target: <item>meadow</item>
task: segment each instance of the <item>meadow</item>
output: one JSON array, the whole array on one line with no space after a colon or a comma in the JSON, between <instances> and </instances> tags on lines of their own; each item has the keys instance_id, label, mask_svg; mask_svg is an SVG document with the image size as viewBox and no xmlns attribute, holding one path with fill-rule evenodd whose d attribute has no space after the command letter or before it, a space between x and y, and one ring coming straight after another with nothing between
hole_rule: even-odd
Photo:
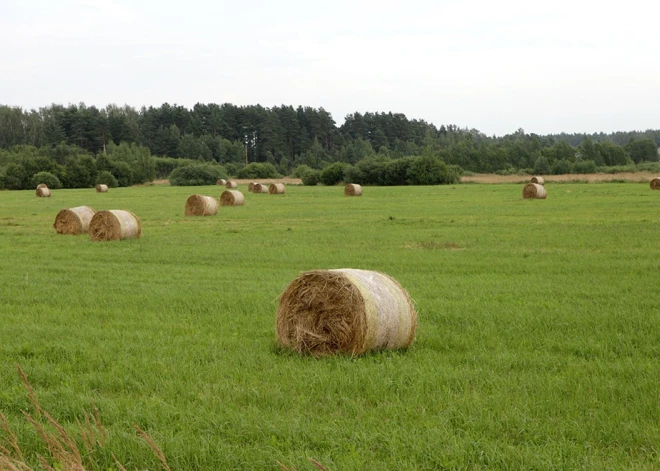
<instances>
[{"instance_id":1,"label":"meadow","mask_svg":"<svg viewBox=\"0 0 660 471\"><path fill-rule=\"evenodd\" d=\"M33 191L0 192L0 407L32 464L43 450L40 439L21 411L32 410L15 365L25 370L42 406L70 431L83 413L96 407L108 434L105 444L85 458L93 469L117 469L112 455L128 469L160 469L160 462L132 427L135 423L155 439L173 470L260 469L315 469L311 457L331 470L546 469L660 469L660 193L641 183L550 183L547 200L522 200L520 184L415 187L366 187L361 198L344 198L341 187L288 187L286 196L249 194L244 184L245 207L222 207L216 217L184 217L184 203L191 193L219 196L223 188L152 186L112 189L105 195L90 190L56 190L51 198L36 198ZM358 357L311 358L278 349L275 339L275 313L280 292L304 270L346 267L376 270L392 275L414 298L419 315L417 340L407 351L381 351ZM91 242L87 236L58 236L51 226L59 209L81 205L134 211L143 222L141 239L116 242Z\"/></svg>"}]
</instances>

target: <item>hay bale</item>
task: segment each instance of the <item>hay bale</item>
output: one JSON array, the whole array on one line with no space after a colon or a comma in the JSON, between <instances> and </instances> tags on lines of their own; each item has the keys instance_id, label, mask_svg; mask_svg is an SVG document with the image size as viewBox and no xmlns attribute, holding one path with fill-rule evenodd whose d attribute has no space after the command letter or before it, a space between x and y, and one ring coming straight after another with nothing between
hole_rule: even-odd
<instances>
[{"instance_id":1,"label":"hay bale","mask_svg":"<svg viewBox=\"0 0 660 471\"><path fill-rule=\"evenodd\" d=\"M216 215L218 212L218 203L216 199L210 196L198 195L197 194L189 197L186 202L185 209L185 216L207 216Z\"/></svg>"},{"instance_id":2,"label":"hay bale","mask_svg":"<svg viewBox=\"0 0 660 471\"><path fill-rule=\"evenodd\" d=\"M347 184L344 189L344 195L347 196L361 196L362 194L362 189L360 185L356 184Z\"/></svg>"},{"instance_id":3,"label":"hay bale","mask_svg":"<svg viewBox=\"0 0 660 471\"><path fill-rule=\"evenodd\" d=\"M531 178L531 183L539 184L540 185L544 185L544 178L539 176L535 176Z\"/></svg>"},{"instance_id":4,"label":"hay bale","mask_svg":"<svg viewBox=\"0 0 660 471\"><path fill-rule=\"evenodd\" d=\"M222 186L226 185L227 181L224 179L218 179L216 183L216 185L220 185Z\"/></svg>"},{"instance_id":5,"label":"hay bale","mask_svg":"<svg viewBox=\"0 0 660 471\"><path fill-rule=\"evenodd\" d=\"M104 184L97 184L95 188L96 188L96 192L101 193L109 192L108 191L108 186Z\"/></svg>"},{"instance_id":6,"label":"hay bale","mask_svg":"<svg viewBox=\"0 0 660 471\"><path fill-rule=\"evenodd\" d=\"M285 194L286 189L284 184L280 183L274 183L270 185L268 190L269 194Z\"/></svg>"},{"instance_id":7,"label":"hay bale","mask_svg":"<svg viewBox=\"0 0 660 471\"><path fill-rule=\"evenodd\" d=\"M522 194L524 199L546 199L547 195L546 189L542 185L534 183L529 183L524 186Z\"/></svg>"},{"instance_id":8,"label":"hay bale","mask_svg":"<svg viewBox=\"0 0 660 471\"><path fill-rule=\"evenodd\" d=\"M46 184L42 183L40 184L36 187L37 190L43 188L48 188L48 186Z\"/></svg>"},{"instance_id":9,"label":"hay bale","mask_svg":"<svg viewBox=\"0 0 660 471\"><path fill-rule=\"evenodd\" d=\"M257 183L258 182L250 182L248 185L248 191L251 192L252 192L254 187Z\"/></svg>"},{"instance_id":10,"label":"hay bale","mask_svg":"<svg viewBox=\"0 0 660 471\"><path fill-rule=\"evenodd\" d=\"M36 192L36 196L39 197L49 197L51 196L51 192L49 188L46 186L44 186L40 188L37 188Z\"/></svg>"},{"instance_id":11,"label":"hay bale","mask_svg":"<svg viewBox=\"0 0 660 471\"><path fill-rule=\"evenodd\" d=\"M244 196L240 191L234 190L225 190L221 195L220 202L221 206L240 206L244 205L245 200Z\"/></svg>"},{"instance_id":12,"label":"hay bale","mask_svg":"<svg viewBox=\"0 0 660 471\"><path fill-rule=\"evenodd\" d=\"M267 184L256 183L253 187L252 192L256 194L267 194L269 193L269 189Z\"/></svg>"},{"instance_id":13,"label":"hay bale","mask_svg":"<svg viewBox=\"0 0 660 471\"><path fill-rule=\"evenodd\" d=\"M357 355L371 350L405 348L411 345L414 340L417 323L417 315L408 293L393 278L379 272L353 269L337 269L312 271L304 273L293 281L282 294L277 312L277 338L280 344L299 352L320 355L343 353Z\"/></svg>"},{"instance_id":14,"label":"hay bale","mask_svg":"<svg viewBox=\"0 0 660 471\"><path fill-rule=\"evenodd\" d=\"M90 223L96 212L93 208L86 206L80 206L61 210L57 215L53 226L58 234L72 235L76 235L88 232Z\"/></svg>"},{"instance_id":15,"label":"hay bale","mask_svg":"<svg viewBox=\"0 0 660 471\"><path fill-rule=\"evenodd\" d=\"M235 181L229 181L224 185L229 189L233 189L237 188L238 185L237 184Z\"/></svg>"},{"instance_id":16,"label":"hay bale","mask_svg":"<svg viewBox=\"0 0 660 471\"><path fill-rule=\"evenodd\" d=\"M654 190L660 190L660 177L655 177L657 178L652 179L650 183L650 188Z\"/></svg>"},{"instance_id":17,"label":"hay bale","mask_svg":"<svg viewBox=\"0 0 660 471\"><path fill-rule=\"evenodd\" d=\"M89 227L90 240L95 241L106 241L139 238L142 233L141 221L136 215L131 212L122 210L109 210L105 211L100 211L96 213L90 222Z\"/></svg>"}]
</instances>

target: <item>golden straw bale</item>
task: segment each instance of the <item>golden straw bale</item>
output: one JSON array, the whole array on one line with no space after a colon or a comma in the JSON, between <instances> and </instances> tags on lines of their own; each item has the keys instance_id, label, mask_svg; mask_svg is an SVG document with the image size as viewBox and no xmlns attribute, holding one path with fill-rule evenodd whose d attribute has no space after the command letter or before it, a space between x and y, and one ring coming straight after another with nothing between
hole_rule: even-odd
<instances>
[{"instance_id":1,"label":"golden straw bale","mask_svg":"<svg viewBox=\"0 0 660 471\"><path fill-rule=\"evenodd\" d=\"M524 199L546 199L547 195L546 189L542 185L534 183L529 183L524 186L522 194Z\"/></svg>"},{"instance_id":2,"label":"golden straw bale","mask_svg":"<svg viewBox=\"0 0 660 471\"><path fill-rule=\"evenodd\" d=\"M252 192L256 194L265 194L269 193L269 189L267 184L257 183L253 186Z\"/></svg>"},{"instance_id":3,"label":"golden straw bale","mask_svg":"<svg viewBox=\"0 0 660 471\"><path fill-rule=\"evenodd\" d=\"M38 188L36 191L36 196L39 197L50 197L51 195L51 191L48 187L44 186L45 187Z\"/></svg>"},{"instance_id":4,"label":"golden straw bale","mask_svg":"<svg viewBox=\"0 0 660 471\"><path fill-rule=\"evenodd\" d=\"M225 186L227 182L225 179L218 179L216 183L216 185L218 185Z\"/></svg>"},{"instance_id":5,"label":"golden straw bale","mask_svg":"<svg viewBox=\"0 0 660 471\"><path fill-rule=\"evenodd\" d=\"M344 195L347 196L361 196L362 194L362 188L360 185L356 184L347 184L344 189Z\"/></svg>"},{"instance_id":6,"label":"golden straw bale","mask_svg":"<svg viewBox=\"0 0 660 471\"><path fill-rule=\"evenodd\" d=\"M417 314L410 296L393 278L380 272L352 269L337 269L312 271L304 273L293 281L280 296L280 302L277 312L277 339L281 345L299 352L320 355L343 353L358 355L371 350L405 348L413 344L417 323Z\"/></svg>"},{"instance_id":7,"label":"golden straw bale","mask_svg":"<svg viewBox=\"0 0 660 471\"><path fill-rule=\"evenodd\" d=\"M244 205L245 201L244 195L240 191L234 190L225 190L221 195L220 202L221 206L240 206Z\"/></svg>"},{"instance_id":8,"label":"golden straw bale","mask_svg":"<svg viewBox=\"0 0 660 471\"><path fill-rule=\"evenodd\" d=\"M122 210L109 210L96 212L89 225L89 232L91 241L106 241L139 238L142 233L141 221L136 215L131 212Z\"/></svg>"},{"instance_id":9,"label":"golden straw bale","mask_svg":"<svg viewBox=\"0 0 660 471\"><path fill-rule=\"evenodd\" d=\"M660 177L655 177L657 178L653 178L650 183L650 188L654 190L660 190Z\"/></svg>"},{"instance_id":10,"label":"golden straw bale","mask_svg":"<svg viewBox=\"0 0 660 471\"><path fill-rule=\"evenodd\" d=\"M250 182L248 185L248 191L251 192L253 191L254 187L257 183L258 182Z\"/></svg>"},{"instance_id":11,"label":"golden straw bale","mask_svg":"<svg viewBox=\"0 0 660 471\"><path fill-rule=\"evenodd\" d=\"M216 215L218 212L218 201L214 198L210 196L198 195L192 195L187 199L185 207L185 216L207 216Z\"/></svg>"},{"instance_id":12,"label":"golden straw bale","mask_svg":"<svg viewBox=\"0 0 660 471\"><path fill-rule=\"evenodd\" d=\"M86 206L81 206L61 210L57 215L53 226L58 234L72 235L76 235L88 232L89 226L92 219L96 212L93 208Z\"/></svg>"},{"instance_id":13,"label":"golden straw bale","mask_svg":"<svg viewBox=\"0 0 660 471\"><path fill-rule=\"evenodd\" d=\"M233 189L237 188L238 184L234 181L227 181L226 185L225 183L226 188L231 189Z\"/></svg>"},{"instance_id":14,"label":"golden straw bale","mask_svg":"<svg viewBox=\"0 0 660 471\"><path fill-rule=\"evenodd\" d=\"M535 176L531 178L531 183L535 183L540 185L544 185L544 178L540 176Z\"/></svg>"},{"instance_id":15,"label":"golden straw bale","mask_svg":"<svg viewBox=\"0 0 660 471\"><path fill-rule=\"evenodd\" d=\"M268 190L270 194L285 194L286 189L284 184L282 183L274 183L270 185Z\"/></svg>"},{"instance_id":16,"label":"golden straw bale","mask_svg":"<svg viewBox=\"0 0 660 471\"><path fill-rule=\"evenodd\" d=\"M46 184L42 183L40 184L36 187L37 190L43 188L48 188L48 186Z\"/></svg>"},{"instance_id":17,"label":"golden straw bale","mask_svg":"<svg viewBox=\"0 0 660 471\"><path fill-rule=\"evenodd\" d=\"M108 186L104 184L97 184L95 188L96 188L96 192L103 193L108 192Z\"/></svg>"}]
</instances>

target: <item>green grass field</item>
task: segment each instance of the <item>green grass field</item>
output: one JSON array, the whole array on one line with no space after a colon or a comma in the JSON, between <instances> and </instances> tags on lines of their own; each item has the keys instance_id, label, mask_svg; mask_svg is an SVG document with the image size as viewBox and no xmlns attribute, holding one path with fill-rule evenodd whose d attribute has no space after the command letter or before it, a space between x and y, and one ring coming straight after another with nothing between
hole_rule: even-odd
<instances>
[{"instance_id":1,"label":"green grass field","mask_svg":"<svg viewBox=\"0 0 660 471\"><path fill-rule=\"evenodd\" d=\"M94 469L116 469L112 454L129 469L160 469L159 461L132 427L136 423L157 441L173 470L280 469L278 462L299 471L313 469L312 457L331 470L470 469L660 469L660 194L645 184L595 184L548 184L548 200L522 200L522 185L463 185L436 187L365 188L361 198L345 198L341 187L288 187L284 196L246 194L245 207L221 208L217 217L183 217L185 199L194 192L219 197L222 187L187 188L163 186L113 189L105 195L89 190L56 190L50 199L35 198L33 191L0 192L0 406L32 463L43 450L39 437L21 414L31 408L15 365L26 371L43 407L70 430L83 413L97 407L109 434L105 446L86 458ZM376 270L390 274L411 293L420 315L416 341L409 350L317 359L279 351L275 341L275 315L278 294L303 270L347 267ZM142 239L107 243L90 242L87 236L59 236L51 226L59 209L80 205L134 211L143 221Z\"/></svg>"}]
</instances>

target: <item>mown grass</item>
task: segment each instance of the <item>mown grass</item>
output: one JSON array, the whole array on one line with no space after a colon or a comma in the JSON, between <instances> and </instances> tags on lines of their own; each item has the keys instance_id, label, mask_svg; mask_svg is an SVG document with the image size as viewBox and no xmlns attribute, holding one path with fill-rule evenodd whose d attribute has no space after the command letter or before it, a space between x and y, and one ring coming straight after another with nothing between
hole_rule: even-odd
<instances>
[{"instance_id":1,"label":"mown grass","mask_svg":"<svg viewBox=\"0 0 660 471\"><path fill-rule=\"evenodd\" d=\"M50 199L37 199L32 192L0 192L0 406L33 463L43 446L21 412L30 407L15 365L25 370L43 408L68 427L96 406L108 434L106 445L89 458L100 469L116 469L112 454L129 469L159 469L159 461L133 428L136 423L160 445L172 469L279 469L278 462L298 470L315 469L309 457L332 469L652 469L660 467L660 244L658 236L659 192L650 191L647 184L549 184L547 201L521 200L521 185L367 188L361 198L345 198L340 187L288 187L285 196L246 194L245 207L221 208L218 217L183 217L185 198L194 193L220 196L219 187L189 188L162 186L116 189L102 195L90 190L57 190ZM302 270L345 267L381 270L396 278L415 299L420 319L417 341L408 351L318 359L287 353L276 348L274 329L277 297ZM108 243L91 243L86 236L58 236L51 227L58 209L85 204L100 209L128 209L142 217L142 239Z\"/></svg>"}]
</instances>

